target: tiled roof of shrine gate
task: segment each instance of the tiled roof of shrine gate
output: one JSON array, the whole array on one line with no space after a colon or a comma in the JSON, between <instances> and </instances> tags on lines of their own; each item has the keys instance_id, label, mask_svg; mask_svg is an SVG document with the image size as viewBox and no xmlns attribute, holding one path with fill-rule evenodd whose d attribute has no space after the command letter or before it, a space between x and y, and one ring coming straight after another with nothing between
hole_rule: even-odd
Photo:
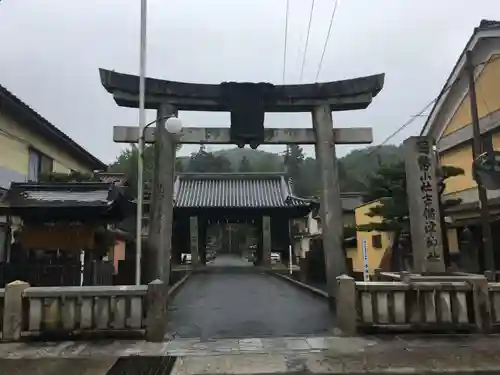
<instances>
[{"instance_id":1,"label":"tiled roof of shrine gate","mask_svg":"<svg viewBox=\"0 0 500 375\"><path fill-rule=\"evenodd\" d=\"M305 207L315 204L314 200L300 198L293 196L291 187L283 174L269 173L228 173L224 174L199 173L195 174L179 174L176 178L174 186L174 195L175 207L194 208L244 208Z\"/></svg>"}]
</instances>

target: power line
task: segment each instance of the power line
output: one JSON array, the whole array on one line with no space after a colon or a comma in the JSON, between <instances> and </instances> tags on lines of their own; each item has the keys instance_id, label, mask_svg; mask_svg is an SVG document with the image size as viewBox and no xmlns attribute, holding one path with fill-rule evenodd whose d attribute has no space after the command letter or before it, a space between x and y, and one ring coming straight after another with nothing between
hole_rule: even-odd
<instances>
[{"instance_id":1,"label":"power line","mask_svg":"<svg viewBox=\"0 0 500 375\"><path fill-rule=\"evenodd\" d=\"M440 94L431 101L422 109L418 113L414 115L406 122L399 127L381 143L375 147L366 154L367 157L372 155L378 148L384 145L388 142L417 119L423 116L424 112L437 102L442 96L457 84L458 84L463 77L458 77L455 81L451 83L442 90ZM497 57L492 58L487 61L482 62L475 65L475 68L485 65L485 66L499 59L500 59L500 56L495 56Z\"/></svg>"},{"instance_id":2,"label":"power line","mask_svg":"<svg viewBox=\"0 0 500 375\"><path fill-rule=\"evenodd\" d=\"M300 82L302 82L305 64L307 54L309 39L312 24L313 14L315 4L315 0L312 0L311 5L309 16L309 19L307 33L304 50L301 68L300 78Z\"/></svg>"},{"instance_id":3,"label":"power line","mask_svg":"<svg viewBox=\"0 0 500 375\"><path fill-rule=\"evenodd\" d=\"M459 78L443 90L442 91L439 96L438 96L431 101L422 109L416 114L412 116L409 120L404 123L386 138L385 138L383 142L376 146L366 154L367 157L372 155L378 148L384 145L388 142L417 119L422 117L423 113L429 109L444 93L448 91L456 84L461 80Z\"/></svg>"},{"instance_id":4,"label":"power line","mask_svg":"<svg viewBox=\"0 0 500 375\"><path fill-rule=\"evenodd\" d=\"M334 0L334 5L331 17L327 34L320 61L319 63L315 81L318 81L318 79L322 66L324 58L328 44L334 20L337 9L338 8L339 0Z\"/></svg>"},{"instance_id":5,"label":"power line","mask_svg":"<svg viewBox=\"0 0 500 375\"><path fill-rule=\"evenodd\" d=\"M407 127L411 124L418 118L423 116L424 112L432 106L437 100L437 97L430 102L420 111L416 114L412 116L409 120L402 125L395 131L384 140L379 146L383 145L389 141L396 136L396 135ZM448 91L451 87L451 86L447 89Z\"/></svg>"},{"instance_id":6,"label":"power line","mask_svg":"<svg viewBox=\"0 0 500 375\"><path fill-rule=\"evenodd\" d=\"M283 64L282 83L285 84L286 69L287 49L288 29L289 9L289 4L290 0L286 0L285 22L284 43Z\"/></svg>"}]
</instances>

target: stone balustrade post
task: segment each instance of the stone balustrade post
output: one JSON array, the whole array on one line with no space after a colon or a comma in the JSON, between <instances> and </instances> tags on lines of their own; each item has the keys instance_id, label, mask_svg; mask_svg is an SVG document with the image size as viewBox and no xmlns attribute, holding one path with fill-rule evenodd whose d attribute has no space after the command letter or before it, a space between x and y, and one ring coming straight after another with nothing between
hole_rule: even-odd
<instances>
[{"instance_id":1,"label":"stone balustrade post","mask_svg":"<svg viewBox=\"0 0 500 375\"><path fill-rule=\"evenodd\" d=\"M345 335L355 335L357 331L357 317L356 294L356 289L355 280L351 277L347 275L342 275L337 278L336 314L338 326Z\"/></svg>"},{"instance_id":2,"label":"stone balustrade post","mask_svg":"<svg viewBox=\"0 0 500 375\"><path fill-rule=\"evenodd\" d=\"M486 332L490 331L492 321L491 308L489 296L488 279L484 276L479 275L468 278L468 282L472 287L472 297L474 313L474 320L476 325L476 329L480 332Z\"/></svg>"},{"instance_id":3,"label":"stone balustrade post","mask_svg":"<svg viewBox=\"0 0 500 375\"><path fill-rule=\"evenodd\" d=\"M163 281L156 279L148 284L146 300L146 340L152 342L162 342L166 333L167 325L167 314L168 292L168 286Z\"/></svg>"},{"instance_id":4,"label":"stone balustrade post","mask_svg":"<svg viewBox=\"0 0 500 375\"><path fill-rule=\"evenodd\" d=\"M3 330L2 341L16 341L20 339L23 328L23 291L28 288L29 284L23 281L18 280L7 284L5 288L3 320Z\"/></svg>"}]
</instances>

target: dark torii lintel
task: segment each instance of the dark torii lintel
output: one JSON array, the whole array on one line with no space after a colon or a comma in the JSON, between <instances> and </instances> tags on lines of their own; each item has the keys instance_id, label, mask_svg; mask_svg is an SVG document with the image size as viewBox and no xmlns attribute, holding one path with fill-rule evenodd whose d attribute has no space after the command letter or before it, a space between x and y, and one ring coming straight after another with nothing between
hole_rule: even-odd
<instances>
[{"instance_id":1,"label":"dark torii lintel","mask_svg":"<svg viewBox=\"0 0 500 375\"><path fill-rule=\"evenodd\" d=\"M384 86L384 74L378 74L369 76L331 82L295 85L274 85L266 84L267 95L263 104L264 112L310 112L315 106L327 104L331 106L332 111L339 111L365 109ZM231 111L226 100L227 93L223 87L228 83L218 84L207 84L187 83L150 78L146 78L146 108L155 109L167 102L178 110L201 111ZM100 76L103 87L112 94L116 103L120 106L137 108L139 104L139 77L135 75L120 73L100 68Z\"/></svg>"}]
</instances>

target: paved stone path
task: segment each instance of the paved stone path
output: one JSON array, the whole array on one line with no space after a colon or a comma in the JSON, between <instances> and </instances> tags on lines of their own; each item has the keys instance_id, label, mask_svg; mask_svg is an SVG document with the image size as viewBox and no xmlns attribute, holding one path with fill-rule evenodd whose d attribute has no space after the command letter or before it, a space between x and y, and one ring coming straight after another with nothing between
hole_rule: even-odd
<instances>
[{"instance_id":1,"label":"paved stone path","mask_svg":"<svg viewBox=\"0 0 500 375\"><path fill-rule=\"evenodd\" d=\"M169 324L167 338L236 338L296 336L331 334L334 324L333 317L325 300L275 277L248 267L236 272L234 267L230 267L225 271L221 270L225 267L218 267L217 271L192 275L170 304L168 320Z\"/></svg>"},{"instance_id":2,"label":"paved stone path","mask_svg":"<svg viewBox=\"0 0 500 375\"><path fill-rule=\"evenodd\" d=\"M241 268L239 267L245 268L254 267L253 263L249 262L240 255L234 254L220 254L212 261L207 264L208 267L236 267Z\"/></svg>"},{"instance_id":3,"label":"paved stone path","mask_svg":"<svg viewBox=\"0 0 500 375\"><path fill-rule=\"evenodd\" d=\"M75 342L51 343L12 343L0 344L0 374L39 375L58 374L85 375L106 375L120 357L126 357L133 361L141 361L141 357L162 356L176 356L177 360L170 375L227 374L288 374L292 373L335 374L359 374L369 372L373 374L426 374L439 372L469 374L481 372L500 373L500 337L467 335L444 337L439 335L423 337L389 335L376 337L330 337L260 338L236 340L176 340L172 342L152 343L141 341Z\"/></svg>"}]
</instances>

